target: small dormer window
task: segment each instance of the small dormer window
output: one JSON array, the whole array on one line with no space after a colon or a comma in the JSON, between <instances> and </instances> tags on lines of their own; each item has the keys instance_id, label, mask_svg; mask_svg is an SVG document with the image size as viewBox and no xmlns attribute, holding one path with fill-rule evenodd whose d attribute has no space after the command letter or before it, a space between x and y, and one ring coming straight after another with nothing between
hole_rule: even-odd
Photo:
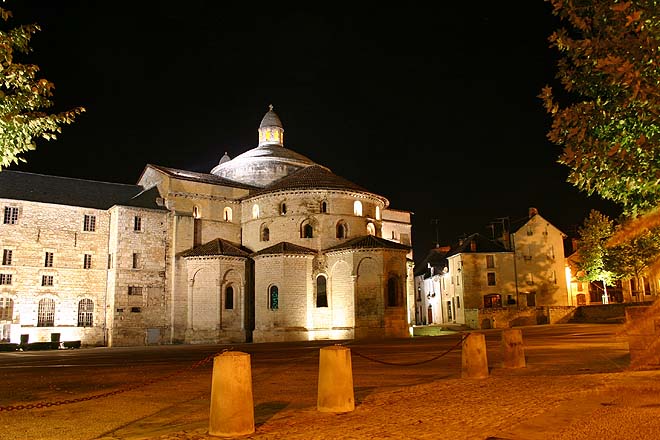
<instances>
[{"instance_id":1,"label":"small dormer window","mask_svg":"<svg viewBox=\"0 0 660 440\"><path fill-rule=\"evenodd\" d=\"M362 208L362 204L361 202L356 200L355 202L354 200L354 215L356 216L360 216L364 215L361 213L363 212Z\"/></svg>"}]
</instances>

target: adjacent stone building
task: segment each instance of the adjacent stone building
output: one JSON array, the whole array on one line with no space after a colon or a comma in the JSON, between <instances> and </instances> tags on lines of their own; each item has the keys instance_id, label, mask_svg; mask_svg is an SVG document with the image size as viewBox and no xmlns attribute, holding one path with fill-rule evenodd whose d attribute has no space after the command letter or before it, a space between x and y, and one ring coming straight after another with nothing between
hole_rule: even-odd
<instances>
[{"instance_id":1,"label":"adjacent stone building","mask_svg":"<svg viewBox=\"0 0 660 440\"><path fill-rule=\"evenodd\" d=\"M344 179L323 166L285 147L283 125L271 106L260 124L258 146L232 159L226 153L209 174L147 164L135 186L8 171L0 172L0 206L4 215L0 230L0 339L19 341L80 340L86 345L129 345L358 338L385 336L407 336L414 307L410 212L391 209L387 198Z\"/></svg>"}]
</instances>

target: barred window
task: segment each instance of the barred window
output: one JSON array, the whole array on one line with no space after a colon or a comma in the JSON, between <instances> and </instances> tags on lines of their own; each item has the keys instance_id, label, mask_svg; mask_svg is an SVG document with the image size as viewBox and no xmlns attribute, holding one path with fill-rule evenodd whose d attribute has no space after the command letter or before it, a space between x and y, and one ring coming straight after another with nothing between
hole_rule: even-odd
<instances>
[{"instance_id":1,"label":"barred window","mask_svg":"<svg viewBox=\"0 0 660 440\"><path fill-rule=\"evenodd\" d=\"M4 210L4 218L3 223L6 224L17 224L18 220L18 215L19 211L18 207L5 207Z\"/></svg>"},{"instance_id":2,"label":"barred window","mask_svg":"<svg viewBox=\"0 0 660 440\"><path fill-rule=\"evenodd\" d=\"M11 321L13 318L13 299L4 297L0 297L0 321Z\"/></svg>"},{"instance_id":3,"label":"barred window","mask_svg":"<svg viewBox=\"0 0 660 440\"><path fill-rule=\"evenodd\" d=\"M41 285L44 286L53 286L54 280L54 276L52 275L42 275L42 281Z\"/></svg>"},{"instance_id":4,"label":"barred window","mask_svg":"<svg viewBox=\"0 0 660 440\"><path fill-rule=\"evenodd\" d=\"M46 252L45 254L44 263L44 267L53 267L54 252Z\"/></svg>"},{"instance_id":5,"label":"barred window","mask_svg":"<svg viewBox=\"0 0 660 440\"><path fill-rule=\"evenodd\" d=\"M90 254L84 254L84 258L83 267L85 269L91 269L92 265L92 255Z\"/></svg>"},{"instance_id":6,"label":"barred window","mask_svg":"<svg viewBox=\"0 0 660 440\"><path fill-rule=\"evenodd\" d=\"M89 327L93 326L93 318L94 304L91 299L81 299L78 304L78 327Z\"/></svg>"},{"instance_id":7,"label":"barred window","mask_svg":"<svg viewBox=\"0 0 660 440\"><path fill-rule=\"evenodd\" d=\"M54 326L55 303L54 299L48 298L44 298L39 301L38 308L38 318L37 327L50 327Z\"/></svg>"},{"instance_id":8,"label":"barred window","mask_svg":"<svg viewBox=\"0 0 660 440\"><path fill-rule=\"evenodd\" d=\"M13 252L11 249L4 249L3 251L2 264L8 266L12 264L12 260Z\"/></svg>"},{"instance_id":9,"label":"barred window","mask_svg":"<svg viewBox=\"0 0 660 440\"><path fill-rule=\"evenodd\" d=\"M12 274L8 274L4 273L5 274L0 274L0 285L11 285L12 283Z\"/></svg>"},{"instance_id":10,"label":"barred window","mask_svg":"<svg viewBox=\"0 0 660 440\"><path fill-rule=\"evenodd\" d=\"M86 231L90 232L94 232L96 228L96 216L92 215L84 215L84 219L83 230Z\"/></svg>"},{"instance_id":11,"label":"barred window","mask_svg":"<svg viewBox=\"0 0 660 440\"><path fill-rule=\"evenodd\" d=\"M143 290L141 286L129 286L128 289L128 295L142 295L142 290Z\"/></svg>"}]
</instances>

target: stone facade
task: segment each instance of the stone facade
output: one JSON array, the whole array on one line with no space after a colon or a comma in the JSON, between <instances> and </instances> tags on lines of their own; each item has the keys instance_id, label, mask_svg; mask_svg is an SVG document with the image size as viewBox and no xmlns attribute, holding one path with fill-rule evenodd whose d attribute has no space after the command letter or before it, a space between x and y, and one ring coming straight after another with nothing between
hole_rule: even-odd
<instances>
[{"instance_id":1,"label":"stone facade","mask_svg":"<svg viewBox=\"0 0 660 440\"><path fill-rule=\"evenodd\" d=\"M192 172L147 164L135 186L8 172L0 173L0 206L9 221L0 225L0 247L7 264L0 266L0 336L17 343L26 334L30 342L48 340L58 334L62 340L81 340L84 345L132 346L153 344L338 339L387 336L408 337L413 294L410 212L391 209L388 200L351 182L283 146L283 126L271 108L261 123L259 146L232 159L225 155L211 173ZM46 252L53 253L52 266L44 267ZM42 286L42 276L52 276L52 285ZM24 187L39 187L42 191L25 192ZM94 231L86 230L93 215Z\"/></svg>"}]
</instances>

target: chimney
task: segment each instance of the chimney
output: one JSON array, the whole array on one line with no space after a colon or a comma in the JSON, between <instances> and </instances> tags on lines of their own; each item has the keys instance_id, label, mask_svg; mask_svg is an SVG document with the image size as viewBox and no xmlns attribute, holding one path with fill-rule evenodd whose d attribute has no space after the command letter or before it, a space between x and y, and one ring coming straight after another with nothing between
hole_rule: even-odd
<instances>
[{"instance_id":1,"label":"chimney","mask_svg":"<svg viewBox=\"0 0 660 440\"><path fill-rule=\"evenodd\" d=\"M532 207L530 207L529 210L529 218L531 218L536 215L538 214L538 210L536 208Z\"/></svg>"}]
</instances>

